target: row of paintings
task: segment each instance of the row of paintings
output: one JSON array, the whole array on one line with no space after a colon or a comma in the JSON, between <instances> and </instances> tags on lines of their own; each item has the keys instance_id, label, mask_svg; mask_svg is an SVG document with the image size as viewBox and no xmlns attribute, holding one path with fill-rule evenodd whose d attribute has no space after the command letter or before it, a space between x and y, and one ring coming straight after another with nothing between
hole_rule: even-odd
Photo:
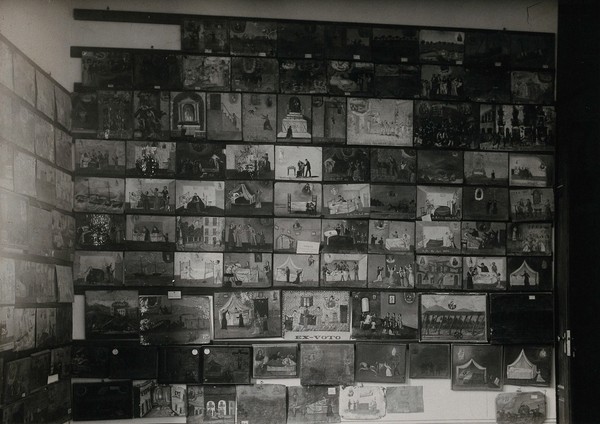
<instances>
[{"instance_id":1,"label":"row of paintings","mask_svg":"<svg viewBox=\"0 0 600 424\"><path fill-rule=\"evenodd\" d=\"M551 258L539 256L451 256L345 253L297 254L291 253L243 252L184 252L128 251L124 253L111 251L77 251L73 268L73 277L66 275L58 285L58 299L67 301L71 296L73 282L76 287L135 286L153 287L168 286L204 288L256 288L279 287L302 288L314 287L408 289L433 290L500 291L553 291L553 268ZM6 285L2 292L12 295L2 302L48 302L57 299L53 276L54 270L42 264L25 263L18 263L16 277L7 274ZM52 280L44 280L46 275L52 276Z\"/></svg>"},{"instance_id":2,"label":"row of paintings","mask_svg":"<svg viewBox=\"0 0 600 424\"><path fill-rule=\"evenodd\" d=\"M205 423L216 422L225 424L244 423L278 424L289 423L339 423L343 419L354 419L377 420L389 413L423 412L423 388L419 386L386 388L381 387L297 386L288 387L274 384L213 386L207 385L164 384L153 380L135 380L112 383L75 383L73 387L74 420L98 420L169 417L187 417L187 423ZM111 408L101 408L106 401L111 401Z\"/></svg>"},{"instance_id":3,"label":"row of paintings","mask_svg":"<svg viewBox=\"0 0 600 424\"><path fill-rule=\"evenodd\" d=\"M418 150L407 148L289 146L285 145L249 145L158 141L154 142L78 139L75 144L75 152L78 158L75 168L77 176L104 177L140 176L145 177L175 177L196 180L221 180L227 178L242 178L252 180L272 179L288 181L337 182L360 183L369 182L484 185L491 186L519 185L539 187L552 184L554 167L552 156L540 154L524 154L496 152L479 152L452 150ZM12 180L8 174L2 181Z\"/></svg>"},{"instance_id":4,"label":"row of paintings","mask_svg":"<svg viewBox=\"0 0 600 424\"><path fill-rule=\"evenodd\" d=\"M332 143L354 145L412 146L498 150L553 150L556 136L554 107L531 104L487 104L459 101L329 97L294 94L267 94L226 92L210 93L195 91L176 92L156 91L99 91L74 93L73 133L80 137L106 139L169 140L193 140L304 143Z\"/></svg>"},{"instance_id":5,"label":"row of paintings","mask_svg":"<svg viewBox=\"0 0 600 424\"><path fill-rule=\"evenodd\" d=\"M0 189L0 232L0 243L2 249L26 251L33 254L67 260L72 260L75 237L75 217L51 208L46 205L38 208L39 203L35 200Z\"/></svg>"},{"instance_id":6,"label":"row of paintings","mask_svg":"<svg viewBox=\"0 0 600 424\"><path fill-rule=\"evenodd\" d=\"M74 212L119 214L125 212L158 215L176 215L215 216L231 215L246 216L250 219L254 216L263 216L321 218L374 218L388 220L457 221L464 220L505 221L511 218L515 221L552 221L554 214L554 196L551 188L513 189L502 187L477 186L405 185L364 183L346 184L335 184L259 181L230 180L224 181L194 181L190 180L84 177L76 177L74 183Z\"/></svg>"},{"instance_id":7,"label":"row of paintings","mask_svg":"<svg viewBox=\"0 0 600 424\"><path fill-rule=\"evenodd\" d=\"M216 292L213 297L198 295L186 295L177 299L162 295L144 295L135 290L85 291L85 326L87 339L137 339L142 344L152 345L209 343L211 339L242 339L283 337L287 340L347 340L351 338L362 340L418 340L425 342L462 342L525 343L547 343L553 341L553 296L547 293L503 294L474 294L395 292L362 292L301 290L295 291L263 290L227 292Z\"/></svg>"},{"instance_id":8,"label":"row of paintings","mask_svg":"<svg viewBox=\"0 0 600 424\"><path fill-rule=\"evenodd\" d=\"M72 310L71 306L45 307L17 307L12 306L0 306L0 351L23 351L33 349L49 348L70 342L72 329Z\"/></svg>"},{"instance_id":9,"label":"row of paintings","mask_svg":"<svg viewBox=\"0 0 600 424\"><path fill-rule=\"evenodd\" d=\"M72 266L67 266L43 263L0 257L0 304L11 305L25 303L71 303L73 299L73 287Z\"/></svg>"},{"instance_id":10,"label":"row of paintings","mask_svg":"<svg viewBox=\"0 0 600 424\"><path fill-rule=\"evenodd\" d=\"M490 380L477 378L470 382L475 385L485 384L498 378L498 390L502 387L501 381L509 385L550 387L552 383L553 367L553 349L551 345L492 345L404 344L382 343L377 344L361 343L356 344L266 343L241 346L225 346L211 345L191 347L152 347L117 345L93 345L81 343L73 346L73 377L79 378L144 379L157 379L162 383L251 384L251 377L257 382L270 379L283 379L300 378L302 386L366 383L404 384L413 379L450 379L457 366L468 364L472 358L480 367L484 366L493 371L494 378ZM470 389L470 384L466 383L457 389ZM171 370L170 365L179 365Z\"/></svg>"},{"instance_id":11,"label":"row of paintings","mask_svg":"<svg viewBox=\"0 0 600 424\"><path fill-rule=\"evenodd\" d=\"M6 189L22 195L29 196L54 207L71 212L73 204L73 184L71 174L53 166L33 155L19 150L9 143L0 141L0 189ZM68 149L73 148L69 141Z\"/></svg>"},{"instance_id":12,"label":"row of paintings","mask_svg":"<svg viewBox=\"0 0 600 424\"><path fill-rule=\"evenodd\" d=\"M189 19L182 24L182 51L212 55L208 64L200 57L174 52L133 52L117 49L83 49L82 54L82 81L84 86L97 88L114 87L149 87L174 88L184 86L187 79L194 78L210 86L222 71L220 61L230 62L229 55L241 60L278 57L294 64L295 59L316 63L323 59L339 61L358 61L390 64L411 63L480 66L495 68L546 69L554 66L554 35L545 34L443 30L359 27L355 26L255 21L227 21L207 19ZM235 56L250 56L241 59Z\"/></svg>"},{"instance_id":13,"label":"row of paintings","mask_svg":"<svg viewBox=\"0 0 600 424\"><path fill-rule=\"evenodd\" d=\"M44 116L46 124L52 126L47 120L53 121L69 131L71 127L71 101L69 92L57 83L31 61L9 43L6 38L0 37L0 84L12 91L30 107L25 114L38 118ZM30 110L37 110L41 115L33 114ZM10 106L11 102L7 101L6 105ZM33 137L28 140L33 140Z\"/></svg>"},{"instance_id":14,"label":"row of paintings","mask_svg":"<svg viewBox=\"0 0 600 424\"><path fill-rule=\"evenodd\" d=\"M172 262L173 246L179 251L249 252L266 253L274 251L304 254L341 253L423 254L457 255L462 254L525 256L552 256L552 223L509 223L465 221L447 221L443 222L423 221L414 222L382 220L354 220L234 217L176 217L127 215L128 223L126 233L124 217L101 214L78 214L77 246L90 250L121 250L127 247L149 250L164 249L165 257L160 262ZM172 229L178 234L175 238Z\"/></svg>"},{"instance_id":15,"label":"row of paintings","mask_svg":"<svg viewBox=\"0 0 600 424\"><path fill-rule=\"evenodd\" d=\"M60 381L48 385L33 392L29 395L22 398L20 397L13 402L4 406L2 410L2 418L4 423L19 423L28 422L32 423L59 422L70 419L72 409L71 396L71 383L68 381Z\"/></svg>"},{"instance_id":16,"label":"row of paintings","mask_svg":"<svg viewBox=\"0 0 600 424\"><path fill-rule=\"evenodd\" d=\"M152 53L132 54L121 51L84 51L82 53L82 87L95 89L184 90L250 92L297 94L319 94L434 99L467 100L500 103L550 104L554 99L554 72L546 70L509 70L498 68L463 67L456 64L424 65L404 64L377 64L367 61L350 62L341 60L287 59L211 56L194 56L171 53ZM131 63L121 63L116 73L113 69L102 69L99 60L115 60L133 60L135 69L132 83Z\"/></svg>"},{"instance_id":17,"label":"row of paintings","mask_svg":"<svg viewBox=\"0 0 600 424\"><path fill-rule=\"evenodd\" d=\"M199 216L187 216L84 214L75 214L76 238L75 244L78 249L99 250L226 251L239 251L306 253L358 253L413 254L416 246L427 237L428 225L426 220L420 222L373 219L270 218ZM539 234L545 233L549 243L551 238L551 223L510 223L490 221L464 221L446 223L453 232L446 243L447 250L429 251L424 253L500 255L506 254L548 256L551 252L551 243L545 244L546 239L530 241L530 247L524 250L521 241L536 228L542 229ZM546 218L542 212L534 213L539 218ZM423 249L416 248L417 253L423 253ZM311 250L304 250L307 243Z\"/></svg>"},{"instance_id":18,"label":"row of paintings","mask_svg":"<svg viewBox=\"0 0 600 424\"><path fill-rule=\"evenodd\" d=\"M441 63L452 64L464 62L469 65L500 66L531 68L549 68L554 64L554 38L551 34L447 29L435 29L393 26L380 26L315 22L252 20L230 20L207 17L191 17L184 20L181 26L182 36L181 50L195 53L240 55L245 56L276 56L282 58L325 58L341 60L369 60L386 63Z\"/></svg>"}]
</instances>

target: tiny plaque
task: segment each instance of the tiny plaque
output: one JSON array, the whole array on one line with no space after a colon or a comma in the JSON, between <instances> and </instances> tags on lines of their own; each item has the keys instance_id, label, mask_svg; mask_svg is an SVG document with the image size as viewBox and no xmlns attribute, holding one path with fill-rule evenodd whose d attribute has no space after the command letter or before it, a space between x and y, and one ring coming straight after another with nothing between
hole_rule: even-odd
<instances>
[{"instance_id":1,"label":"tiny plaque","mask_svg":"<svg viewBox=\"0 0 600 424\"><path fill-rule=\"evenodd\" d=\"M182 297L181 291L168 291L168 299L181 299Z\"/></svg>"}]
</instances>

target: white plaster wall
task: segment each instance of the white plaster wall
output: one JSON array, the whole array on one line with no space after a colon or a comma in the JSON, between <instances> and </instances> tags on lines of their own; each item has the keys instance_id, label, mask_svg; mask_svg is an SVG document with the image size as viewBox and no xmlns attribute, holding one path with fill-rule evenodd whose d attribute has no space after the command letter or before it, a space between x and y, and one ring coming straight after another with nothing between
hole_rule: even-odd
<instances>
[{"instance_id":1,"label":"white plaster wall","mask_svg":"<svg viewBox=\"0 0 600 424\"><path fill-rule=\"evenodd\" d=\"M252 17L279 18L436 26L557 32L558 0L294 0L110 0L0 0L0 31L66 88L72 89L74 82L80 81L80 59L70 59L69 50L70 45L170 49L178 50L180 46L180 28L171 26L77 21L72 20L72 8L83 8L140 11ZM411 380L408 384L424 386L425 413L388 415L382 422L395 423L495 423L495 398L498 392L451 392L449 380ZM74 338L83 338L83 303L78 295L74 307ZM548 422L556 422L555 391L553 387L546 389ZM185 419L137 420L135 422L185 422ZM299 384L299 380L270 380L266 382L293 385ZM517 391L516 386L505 386L504 391Z\"/></svg>"}]
</instances>

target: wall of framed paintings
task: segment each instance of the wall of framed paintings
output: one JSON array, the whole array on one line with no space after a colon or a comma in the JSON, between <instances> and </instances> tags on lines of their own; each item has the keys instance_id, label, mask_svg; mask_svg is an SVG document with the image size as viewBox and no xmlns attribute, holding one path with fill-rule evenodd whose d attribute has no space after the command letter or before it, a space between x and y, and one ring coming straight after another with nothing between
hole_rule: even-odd
<instances>
[{"instance_id":1,"label":"wall of framed paintings","mask_svg":"<svg viewBox=\"0 0 600 424\"><path fill-rule=\"evenodd\" d=\"M77 67L73 99L75 144L74 201L77 249L73 264L75 290L74 413L77 419L172 416L173 422L193 422L200 415L231 420L237 409L238 422L269 422L251 406L261 399L273 422L333 422L362 419L382 422L495 421L497 391L513 393L519 387L536 397L530 408L541 408L540 389L546 397L545 413L548 423L555 420L553 344L553 275L554 43L554 34L450 28L453 20L379 15L361 26L357 9L345 15L353 24L260 19L306 16L277 11L228 12L225 7L200 13L232 16L223 18L163 15L155 19L177 19L177 24L132 25L76 20L70 74ZM112 411L95 409L106 378L126 380L111 395ZM340 20L318 7L305 19ZM125 35L141 27L147 36L129 40ZM167 408L146 399L161 395ZM504 415L511 412L507 401L499 400ZM183 8L182 13L197 14L199 8ZM542 24L532 30L555 32ZM360 404L367 397L375 408ZM166 12L158 2L153 12Z\"/></svg>"},{"instance_id":2,"label":"wall of framed paintings","mask_svg":"<svg viewBox=\"0 0 600 424\"><path fill-rule=\"evenodd\" d=\"M70 379L73 287L72 274L75 234L75 220L73 216L73 147L71 135L71 100L68 92L4 37L0 36L0 374L0 402L3 422L66 421L70 415Z\"/></svg>"}]
</instances>

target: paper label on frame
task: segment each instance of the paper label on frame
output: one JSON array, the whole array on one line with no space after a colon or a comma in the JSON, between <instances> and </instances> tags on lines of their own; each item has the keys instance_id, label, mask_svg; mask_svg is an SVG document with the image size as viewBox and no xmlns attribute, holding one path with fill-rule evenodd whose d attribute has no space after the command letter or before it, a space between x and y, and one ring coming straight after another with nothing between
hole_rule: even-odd
<instances>
[{"instance_id":1,"label":"paper label on frame","mask_svg":"<svg viewBox=\"0 0 600 424\"><path fill-rule=\"evenodd\" d=\"M315 242L299 240L297 242L296 254L319 254L320 244L319 242Z\"/></svg>"}]
</instances>

